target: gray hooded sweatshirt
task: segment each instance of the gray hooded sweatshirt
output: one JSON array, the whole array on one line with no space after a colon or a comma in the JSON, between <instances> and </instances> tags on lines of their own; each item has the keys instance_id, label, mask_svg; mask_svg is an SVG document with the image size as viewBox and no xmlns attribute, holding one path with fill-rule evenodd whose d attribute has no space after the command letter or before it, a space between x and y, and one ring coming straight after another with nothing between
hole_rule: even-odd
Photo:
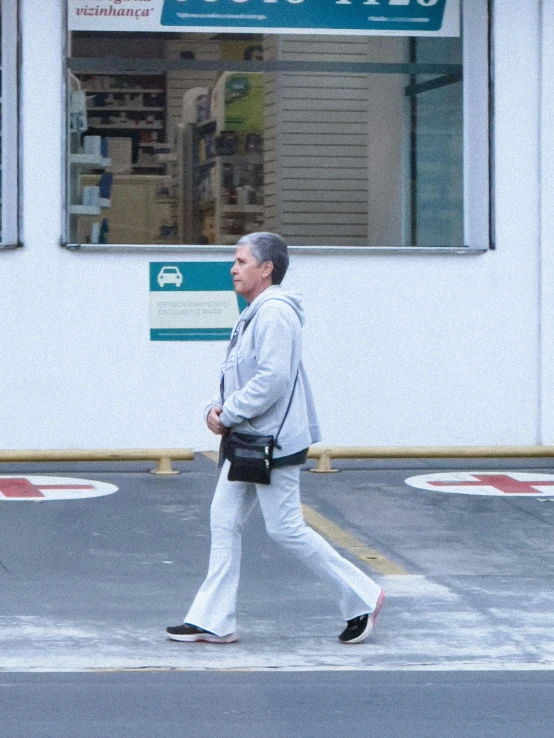
<instances>
[{"instance_id":1,"label":"gray hooded sweatshirt","mask_svg":"<svg viewBox=\"0 0 554 738\"><path fill-rule=\"evenodd\" d=\"M224 406L220 418L223 425L241 433L276 435L283 419L291 396L292 400L289 411L277 440L278 446L273 453L275 458L291 455L303 450L321 439L312 393L301 360L301 328L304 323L304 314L300 296L275 285L263 291L242 313L234 328L222 369L223 392L206 407L206 417L213 406Z\"/></svg>"}]
</instances>

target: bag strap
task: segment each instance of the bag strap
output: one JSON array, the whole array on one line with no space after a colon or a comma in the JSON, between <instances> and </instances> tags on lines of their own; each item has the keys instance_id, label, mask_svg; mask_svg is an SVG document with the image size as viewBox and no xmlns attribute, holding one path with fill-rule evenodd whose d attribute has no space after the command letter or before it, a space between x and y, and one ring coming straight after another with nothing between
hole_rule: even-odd
<instances>
[{"instance_id":1,"label":"bag strap","mask_svg":"<svg viewBox=\"0 0 554 738\"><path fill-rule=\"evenodd\" d=\"M292 390L286 410L276 435L274 439L274 443L277 448L282 448L278 445L277 441L284 424L289 412L292 402L300 370L300 366L299 366L295 379ZM220 385L221 398L223 402L224 396L224 374L222 373Z\"/></svg>"},{"instance_id":2,"label":"bag strap","mask_svg":"<svg viewBox=\"0 0 554 738\"><path fill-rule=\"evenodd\" d=\"M275 447L279 449L282 448L278 445L277 440L287 417L291 406L298 378L300 370L299 366L296 376L291 394L286 411L280 426L274 440Z\"/></svg>"}]
</instances>

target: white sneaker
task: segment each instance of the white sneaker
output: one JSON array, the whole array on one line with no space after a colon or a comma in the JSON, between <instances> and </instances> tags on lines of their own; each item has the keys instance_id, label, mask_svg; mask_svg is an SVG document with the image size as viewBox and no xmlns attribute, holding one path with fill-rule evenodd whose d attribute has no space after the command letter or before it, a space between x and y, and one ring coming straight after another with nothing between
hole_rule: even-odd
<instances>
[{"instance_id":1,"label":"white sneaker","mask_svg":"<svg viewBox=\"0 0 554 738\"><path fill-rule=\"evenodd\" d=\"M166 628L166 632L171 640L183 642L197 642L220 643L224 644L238 641L238 635L234 633L224 636L220 636L192 625L185 623L181 625Z\"/></svg>"}]
</instances>

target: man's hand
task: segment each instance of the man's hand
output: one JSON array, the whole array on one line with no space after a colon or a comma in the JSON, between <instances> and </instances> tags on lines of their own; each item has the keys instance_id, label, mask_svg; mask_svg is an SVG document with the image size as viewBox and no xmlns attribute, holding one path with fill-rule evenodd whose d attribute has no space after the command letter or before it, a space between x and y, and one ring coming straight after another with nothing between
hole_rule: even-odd
<instances>
[{"instance_id":1,"label":"man's hand","mask_svg":"<svg viewBox=\"0 0 554 738\"><path fill-rule=\"evenodd\" d=\"M228 428L222 424L220 420L220 416L224 409L220 406L213 406L207 416L207 423L208 427L214 434L219 435L224 435L228 432Z\"/></svg>"}]
</instances>

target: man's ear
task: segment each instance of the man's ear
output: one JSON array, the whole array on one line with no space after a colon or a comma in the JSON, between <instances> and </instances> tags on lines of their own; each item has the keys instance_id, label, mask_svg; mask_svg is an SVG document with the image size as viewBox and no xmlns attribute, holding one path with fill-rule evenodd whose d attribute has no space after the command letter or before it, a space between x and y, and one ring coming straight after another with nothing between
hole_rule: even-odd
<instances>
[{"instance_id":1,"label":"man's ear","mask_svg":"<svg viewBox=\"0 0 554 738\"><path fill-rule=\"evenodd\" d=\"M263 263L262 268L262 275L264 279L271 276L272 273L274 269L274 264L270 261L268 261Z\"/></svg>"}]
</instances>

